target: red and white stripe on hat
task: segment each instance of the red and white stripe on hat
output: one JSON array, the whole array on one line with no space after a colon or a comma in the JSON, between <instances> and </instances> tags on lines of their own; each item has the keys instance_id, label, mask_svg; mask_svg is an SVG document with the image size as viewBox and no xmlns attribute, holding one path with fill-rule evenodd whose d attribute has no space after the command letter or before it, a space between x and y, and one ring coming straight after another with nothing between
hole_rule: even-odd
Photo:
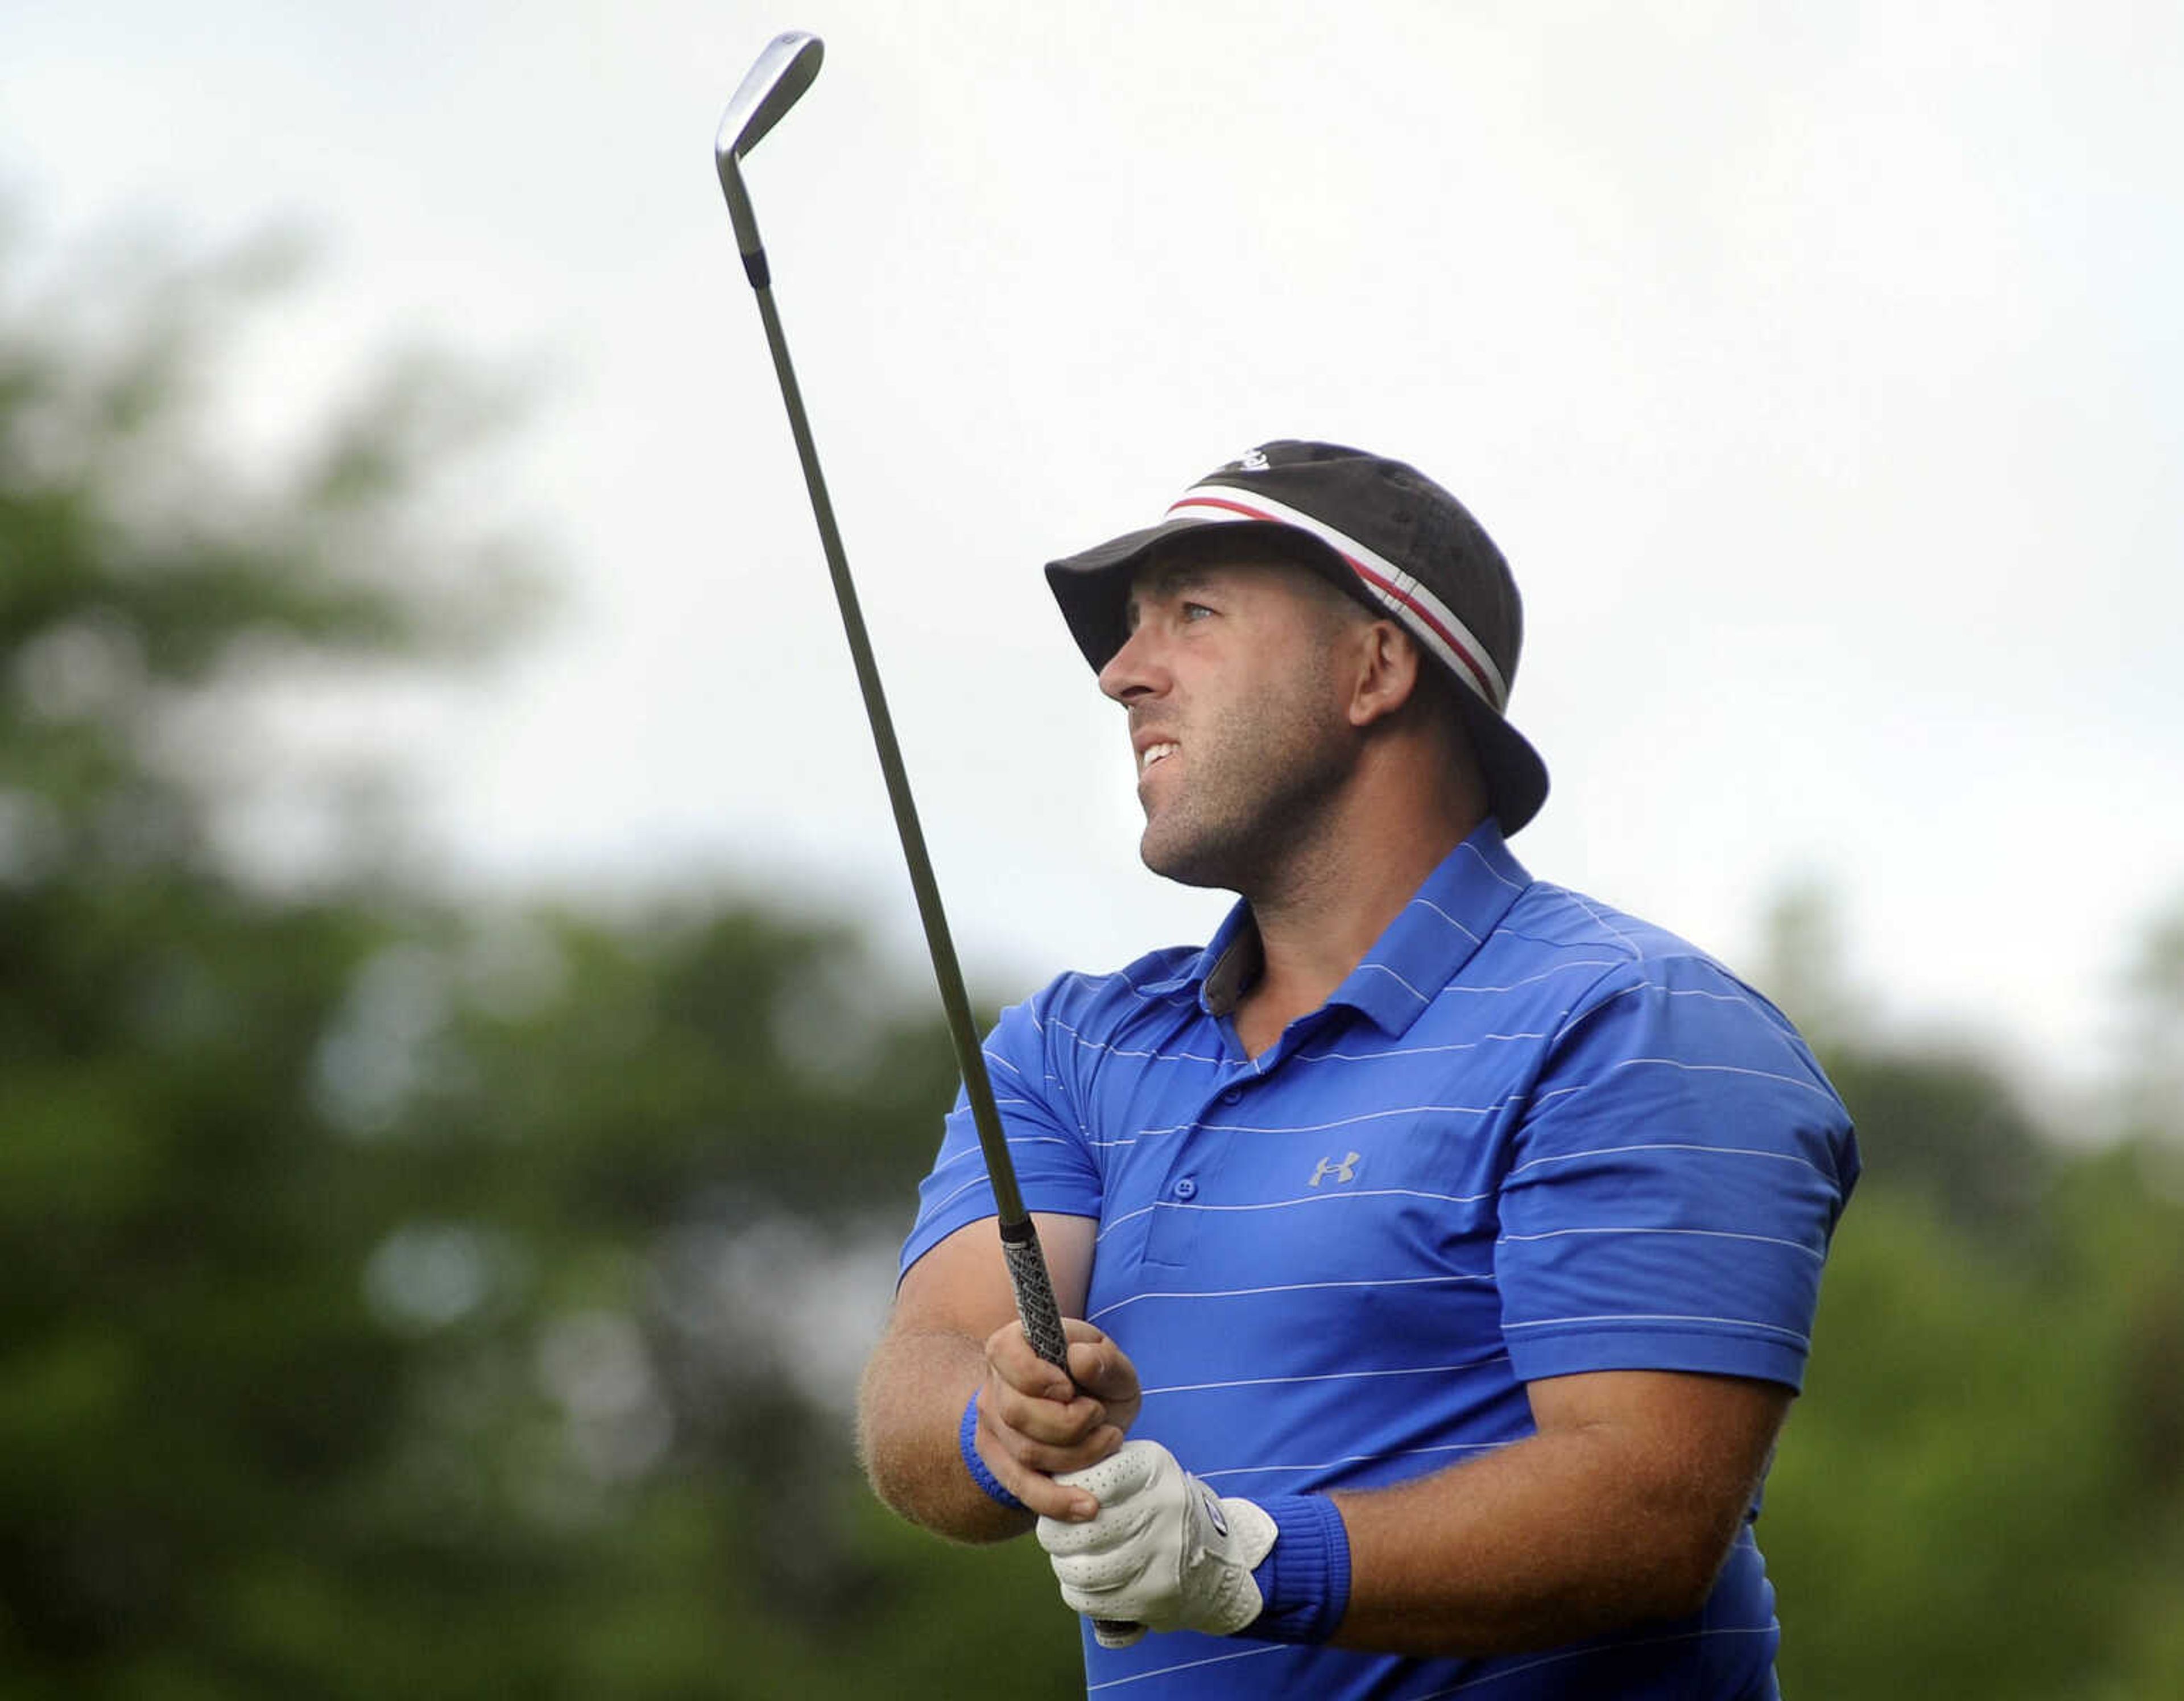
<instances>
[{"instance_id":1,"label":"red and white stripe on hat","mask_svg":"<svg viewBox=\"0 0 2184 1701\"><path fill-rule=\"evenodd\" d=\"M1261 494L1219 484L1201 484L1190 490L1167 510L1167 518L1185 517L1213 521L1252 520L1274 522L1307 533L1337 552L1373 595L1455 674L1500 713L1507 710L1508 683L1486 649L1439 598L1415 578L1354 539L1315 517Z\"/></svg>"}]
</instances>

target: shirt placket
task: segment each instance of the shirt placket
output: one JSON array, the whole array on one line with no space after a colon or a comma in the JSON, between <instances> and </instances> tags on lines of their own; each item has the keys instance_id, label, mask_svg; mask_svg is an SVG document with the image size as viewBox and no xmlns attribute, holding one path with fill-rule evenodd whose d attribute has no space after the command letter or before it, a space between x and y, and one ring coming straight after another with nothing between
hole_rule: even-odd
<instances>
[{"instance_id":1,"label":"shirt placket","mask_svg":"<svg viewBox=\"0 0 2184 1701\"><path fill-rule=\"evenodd\" d=\"M1221 1203L1221 1177L1228 1133L1214 1124L1240 1104L1258 1074L1246 1061L1225 1068L1203 1098L1168 1163L1157 1195L1145 1255L1148 1263L1173 1267L1190 1263L1210 1213L1208 1207Z\"/></svg>"},{"instance_id":2,"label":"shirt placket","mask_svg":"<svg viewBox=\"0 0 2184 1701\"><path fill-rule=\"evenodd\" d=\"M1232 1143L1241 1136L1222 1126L1245 1101L1265 1089L1284 1058L1327 1023L1330 1013L1323 1008L1295 1022L1255 1062L1236 1049L1236 1061L1224 1068L1204 1098L1168 1164L1156 1200L1145 1255L1147 1263L1174 1267L1189 1263L1209 1223L1218 1221L1218 1206L1235 1202L1223 1191L1223 1177L1237 1174ZM1233 1029L1227 1035L1233 1046Z\"/></svg>"}]
</instances>

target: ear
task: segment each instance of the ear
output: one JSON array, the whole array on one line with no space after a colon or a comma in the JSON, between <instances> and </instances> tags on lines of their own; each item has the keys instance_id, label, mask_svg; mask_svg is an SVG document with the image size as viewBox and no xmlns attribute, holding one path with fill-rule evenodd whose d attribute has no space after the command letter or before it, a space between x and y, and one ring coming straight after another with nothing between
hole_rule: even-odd
<instances>
[{"instance_id":1,"label":"ear","mask_svg":"<svg viewBox=\"0 0 2184 1701\"><path fill-rule=\"evenodd\" d=\"M1418 685L1422 659L1414 639L1391 621L1373 620L1358 628L1355 636L1356 669L1347 705L1349 722L1361 729L1394 716L1411 700Z\"/></svg>"}]
</instances>

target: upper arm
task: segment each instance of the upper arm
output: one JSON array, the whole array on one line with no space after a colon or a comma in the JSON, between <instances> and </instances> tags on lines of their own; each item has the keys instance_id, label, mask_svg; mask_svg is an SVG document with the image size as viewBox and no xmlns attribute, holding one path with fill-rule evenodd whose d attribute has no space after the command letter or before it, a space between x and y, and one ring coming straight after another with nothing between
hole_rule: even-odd
<instances>
[{"instance_id":1,"label":"upper arm","mask_svg":"<svg viewBox=\"0 0 2184 1701\"><path fill-rule=\"evenodd\" d=\"M963 1334L981 1341L1017 1314L994 1219L989 1217L960 1227L935 1244L911 1264L899 1284L890 1330L905 1331L941 1330ZM1040 1212L1033 1214L1059 1309L1065 1318L1082 1317L1089 1291L1096 1221L1093 1218Z\"/></svg>"},{"instance_id":2,"label":"upper arm","mask_svg":"<svg viewBox=\"0 0 2184 1701\"><path fill-rule=\"evenodd\" d=\"M1103 1180L1064 1080L1045 1056L1047 1017L1040 1014L1042 998L1007 1008L982 1046L1015 1179L1045 1239L1049 1220L1098 1217L1103 1200ZM917 1214L901 1252L902 1291L911 1292L912 1274L926 1264L933 1268L916 1286L976 1286L987 1276L1006 1283L994 1226L997 1205L979 1133L966 1094L959 1090L932 1168L920 1185ZM1066 1315L1072 1313L1056 1269L1056 1293ZM1089 1275L1089 1246L1075 1259Z\"/></svg>"},{"instance_id":3,"label":"upper arm","mask_svg":"<svg viewBox=\"0 0 2184 1701\"><path fill-rule=\"evenodd\" d=\"M1559 1032L1514 1139L1499 1195L1496 1267L1513 1367L1525 1382L1593 1372L1646 1369L1797 1385L1801 1381L1829 1241L1856 1172L1855 1146L1842 1105L1792 1029L1755 995L1702 958L1661 959L1631 965Z\"/></svg>"},{"instance_id":4,"label":"upper arm","mask_svg":"<svg viewBox=\"0 0 2184 1701\"><path fill-rule=\"evenodd\" d=\"M1655 1509L1660 1534L1678 1536L1696 1576L1709 1581L1757 1494L1794 1393L1783 1384L1741 1377L1654 1371L1603 1371L1540 1379L1526 1387L1536 1427L1543 1436L1582 1436L1610 1451L1619 1484Z\"/></svg>"}]
</instances>

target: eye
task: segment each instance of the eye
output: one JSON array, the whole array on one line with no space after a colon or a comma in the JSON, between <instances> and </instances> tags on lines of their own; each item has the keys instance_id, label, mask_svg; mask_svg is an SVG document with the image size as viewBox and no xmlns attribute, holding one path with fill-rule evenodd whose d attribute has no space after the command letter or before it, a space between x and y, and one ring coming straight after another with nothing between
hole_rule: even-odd
<instances>
[{"instance_id":1,"label":"eye","mask_svg":"<svg viewBox=\"0 0 2184 1701\"><path fill-rule=\"evenodd\" d=\"M1180 605L1180 617L1185 623L1212 616L1215 611L1202 603L1186 601Z\"/></svg>"}]
</instances>

